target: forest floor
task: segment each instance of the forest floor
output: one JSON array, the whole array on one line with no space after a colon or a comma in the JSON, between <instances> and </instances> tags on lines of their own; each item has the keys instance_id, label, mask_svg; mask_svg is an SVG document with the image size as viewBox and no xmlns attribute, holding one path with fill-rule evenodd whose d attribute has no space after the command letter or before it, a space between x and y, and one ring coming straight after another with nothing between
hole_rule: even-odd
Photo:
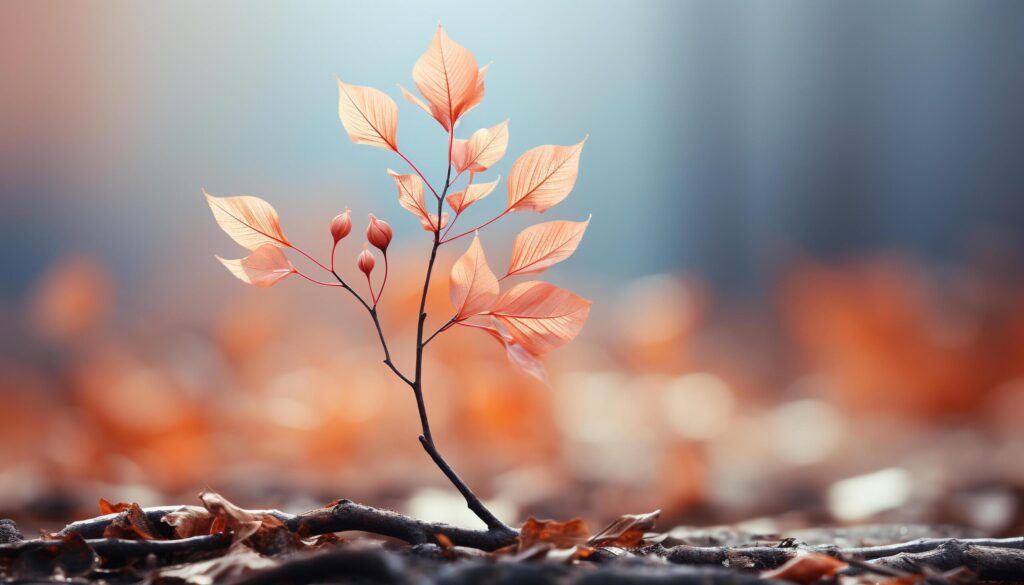
<instances>
[{"instance_id":1,"label":"forest floor","mask_svg":"<svg viewBox=\"0 0 1024 585\"><path fill-rule=\"evenodd\" d=\"M296 516L275 510L242 510L212 491L200 495L202 506L142 508L135 504L100 503L101 516L71 523L60 531L27 540L12 521L0 519L0 575L5 583L286 584L312 583L449 585L486 583L591 585L612 584L735 584L779 582L861 584L1024 582L1024 538L986 538L954 528L911 525L874 525L851 528L805 529L783 534L755 534L728 527L656 529L658 512L623 516L592 535L581 520L562 522L529 520L517 531L469 530L420 520L343 500Z\"/></svg>"}]
</instances>

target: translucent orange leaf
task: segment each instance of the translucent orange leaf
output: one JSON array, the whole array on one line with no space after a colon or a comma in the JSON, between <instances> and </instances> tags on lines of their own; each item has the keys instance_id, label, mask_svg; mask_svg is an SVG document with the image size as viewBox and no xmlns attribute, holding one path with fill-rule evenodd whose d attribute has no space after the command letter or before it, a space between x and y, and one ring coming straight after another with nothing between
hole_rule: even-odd
<instances>
[{"instance_id":1,"label":"translucent orange leaf","mask_svg":"<svg viewBox=\"0 0 1024 585\"><path fill-rule=\"evenodd\" d=\"M542 281L529 281L518 285L501 295L491 313L497 321L505 327L513 339L533 355L542 355L572 341L578 334L584 325L590 310L591 302L563 289Z\"/></svg>"},{"instance_id":2,"label":"translucent orange leaf","mask_svg":"<svg viewBox=\"0 0 1024 585\"><path fill-rule=\"evenodd\" d=\"M500 175L495 181L477 184L471 183L465 190L454 193L448 196L446 200L451 207L458 213L462 213L468 206L490 194L496 187L500 180Z\"/></svg>"},{"instance_id":3,"label":"translucent orange leaf","mask_svg":"<svg viewBox=\"0 0 1024 585\"><path fill-rule=\"evenodd\" d=\"M218 224L231 238L244 247L254 250L265 244L271 244L290 247L290 242L283 233L278 215L272 206L261 198L251 196L215 197L202 190Z\"/></svg>"},{"instance_id":4,"label":"translucent orange leaf","mask_svg":"<svg viewBox=\"0 0 1024 585\"><path fill-rule=\"evenodd\" d=\"M466 48L450 39L440 24L427 51L416 62L413 69L413 79L418 89L425 99L425 103L403 89L403 95L412 102L429 112L442 126L446 131L451 131L455 123L462 115L481 101L483 96L483 75L473 55Z\"/></svg>"},{"instance_id":5,"label":"translucent orange leaf","mask_svg":"<svg viewBox=\"0 0 1024 585\"><path fill-rule=\"evenodd\" d=\"M488 315L479 315L465 320L459 323L487 333L505 348L508 361L522 372L535 378L547 385L549 381L544 363L539 357L520 345L506 333L502 332L496 327L494 318Z\"/></svg>"},{"instance_id":6,"label":"translucent orange leaf","mask_svg":"<svg viewBox=\"0 0 1024 585\"><path fill-rule=\"evenodd\" d=\"M429 115L434 116L430 106L420 98L401 85L398 85L404 99L424 110Z\"/></svg>"},{"instance_id":7,"label":"translucent orange leaf","mask_svg":"<svg viewBox=\"0 0 1024 585\"><path fill-rule=\"evenodd\" d=\"M375 88L347 84L338 79L339 95L339 117L350 138L354 143L370 145L397 151L397 142L396 138L398 111L397 106L392 98Z\"/></svg>"},{"instance_id":8,"label":"translucent orange leaf","mask_svg":"<svg viewBox=\"0 0 1024 585\"><path fill-rule=\"evenodd\" d=\"M535 355L522 346L510 339L505 339L504 344L508 360L522 372L535 378L546 385L550 384L545 366L539 356Z\"/></svg>"},{"instance_id":9,"label":"translucent orange leaf","mask_svg":"<svg viewBox=\"0 0 1024 585\"><path fill-rule=\"evenodd\" d=\"M496 277L487 264L478 234L466 253L455 262L450 272L450 295L451 301L456 310L456 320L460 321L472 316L489 311L498 297L499 285Z\"/></svg>"},{"instance_id":10,"label":"translucent orange leaf","mask_svg":"<svg viewBox=\"0 0 1024 585\"><path fill-rule=\"evenodd\" d=\"M534 225L520 232L514 240L511 260L506 276L511 276L541 273L549 267L568 258L577 248L590 221L590 217L584 222L555 221Z\"/></svg>"},{"instance_id":11,"label":"translucent orange leaf","mask_svg":"<svg viewBox=\"0 0 1024 585\"><path fill-rule=\"evenodd\" d=\"M586 137L580 143L570 146L546 145L531 149L518 158L513 165L508 178L508 208L513 211L530 211L543 212L564 199L571 191L577 179L580 156Z\"/></svg>"},{"instance_id":12,"label":"translucent orange leaf","mask_svg":"<svg viewBox=\"0 0 1024 585\"><path fill-rule=\"evenodd\" d=\"M453 144L452 160L457 170L461 172L468 170L472 172L483 172L498 162L505 154L508 143L508 120L493 127L481 129L474 132L468 140L455 140Z\"/></svg>"},{"instance_id":13,"label":"translucent orange leaf","mask_svg":"<svg viewBox=\"0 0 1024 585\"><path fill-rule=\"evenodd\" d=\"M399 201L402 207L414 214L420 221L425 231L436 231L436 214L429 211L424 200L424 185L420 177L415 174L400 174L388 168L387 173L395 180L398 191ZM446 226L448 219L448 213L442 213L441 220L441 228Z\"/></svg>"},{"instance_id":14,"label":"translucent orange leaf","mask_svg":"<svg viewBox=\"0 0 1024 585\"><path fill-rule=\"evenodd\" d=\"M256 249L251 255L239 260L229 260L217 256L218 260L239 279L248 284L262 288L268 288L290 275L296 270L280 248L271 244L266 244Z\"/></svg>"}]
</instances>

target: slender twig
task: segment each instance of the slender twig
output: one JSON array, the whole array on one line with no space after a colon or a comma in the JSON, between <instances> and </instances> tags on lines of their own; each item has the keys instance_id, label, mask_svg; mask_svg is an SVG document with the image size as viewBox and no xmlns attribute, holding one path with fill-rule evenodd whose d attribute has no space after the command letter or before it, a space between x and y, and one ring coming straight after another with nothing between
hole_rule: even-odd
<instances>
[{"instance_id":1,"label":"slender twig","mask_svg":"<svg viewBox=\"0 0 1024 585\"><path fill-rule=\"evenodd\" d=\"M888 560L881 565L905 571L905 567L896 566L897 561L888 562L889 559L916 559L915 555L930 554L938 555L937 551L950 550L965 550L970 547L978 549L995 549L1024 551L1024 537L996 539L989 538L967 539L921 539L893 544L865 547L839 547L834 545L802 546L795 548L783 548L764 546L734 547L698 546L680 545L664 550L665 557L670 562L683 564L708 565L719 565L726 563L730 565L763 570L776 568L797 555L806 552L820 553L843 559L862 559L866 561Z\"/></svg>"},{"instance_id":2,"label":"slender twig","mask_svg":"<svg viewBox=\"0 0 1024 585\"><path fill-rule=\"evenodd\" d=\"M463 173L463 171L458 171L455 176L455 177L451 179L448 183L449 187L455 184L461 176Z\"/></svg>"},{"instance_id":3,"label":"slender twig","mask_svg":"<svg viewBox=\"0 0 1024 585\"><path fill-rule=\"evenodd\" d=\"M440 242L442 244L446 244L478 231L500 219L512 211L512 208L507 208L498 215L486 222L474 228L458 234L458 235L447 238Z\"/></svg>"},{"instance_id":4,"label":"slender twig","mask_svg":"<svg viewBox=\"0 0 1024 585\"><path fill-rule=\"evenodd\" d=\"M295 515L275 510L268 511L290 530L304 537L346 531L362 531L398 538L413 544L437 541L437 535L445 535L454 545L489 550L493 550L515 543L519 533L512 529L504 531L466 529L443 523L427 522L388 510L363 505L347 500L341 500L332 505ZM109 514L72 523L53 536L64 537L77 533L91 544L99 543L105 530L120 514ZM160 520L167 514L182 509L182 506L165 506L143 509L146 518L159 529L167 531L158 535L162 538L174 538L174 528ZM39 543L59 543L61 540L27 540L5 545L0 544L0 558L15 556ZM201 536L190 539L142 541L127 541L131 542L162 543L155 548L177 549L188 543L204 543L212 545L217 538ZM187 506L187 508L201 514L205 509L195 506ZM125 541L117 539L101 539L114 545ZM145 553L144 548L138 548L139 552Z\"/></svg>"},{"instance_id":5,"label":"slender twig","mask_svg":"<svg viewBox=\"0 0 1024 585\"><path fill-rule=\"evenodd\" d=\"M492 331L494 327L489 327L484 325L480 325L466 322L465 321L461 321L456 324L466 327L478 329L486 331Z\"/></svg>"},{"instance_id":6,"label":"slender twig","mask_svg":"<svg viewBox=\"0 0 1024 585\"><path fill-rule=\"evenodd\" d=\"M323 286L334 287L340 287L341 285L333 283L329 283L320 281L310 277L295 269L294 273L299 276L315 284Z\"/></svg>"},{"instance_id":7,"label":"slender twig","mask_svg":"<svg viewBox=\"0 0 1024 585\"><path fill-rule=\"evenodd\" d=\"M293 245L289 245L289 247L302 255L314 263L319 267L327 272L331 272L332 270L317 260L309 254L303 250Z\"/></svg>"},{"instance_id":8,"label":"slender twig","mask_svg":"<svg viewBox=\"0 0 1024 585\"><path fill-rule=\"evenodd\" d=\"M223 532L207 535L203 535L180 539L164 540L133 540L117 538L87 538L80 535L83 539L78 544L84 543L90 549L104 558L105 562L137 558L152 558L159 560L194 557L198 554L226 549L233 542L231 533ZM75 545L75 541L60 539L32 539L10 544L0 545L0 558L15 558L24 554L32 554L42 550L58 551L62 548Z\"/></svg>"},{"instance_id":9,"label":"slender twig","mask_svg":"<svg viewBox=\"0 0 1024 585\"><path fill-rule=\"evenodd\" d=\"M465 208L461 205L459 210L457 211L445 230L441 237L442 242L446 238L448 234L452 229L455 223L461 214L461 210ZM469 190L473 183L474 173L470 172L469 178L465 189L467 196ZM455 180L451 181L449 187L457 181L458 175Z\"/></svg>"},{"instance_id":10,"label":"slender twig","mask_svg":"<svg viewBox=\"0 0 1024 585\"><path fill-rule=\"evenodd\" d=\"M399 370L392 360L388 346L381 326L379 321L379 317L376 306L371 306L353 289L348 285L336 271L332 271L332 273L338 281L340 286L352 294L370 315L376 329L385 357L383 363L389 367L402 381L411 386L413 382Z\"/></svg>"},{"instance_id":11,"label":"slender twig","mask_svg":"<svg viewBox=\"0 0 1024 585\"><path fill-rule=\"evenodd\" d=\"M437 192L416 165L401 152L399 150L395 149L396 154L404 160L417 174L426 185L435 197L437 199L443 199L443 196L439 196ZM447 186L444 190L447 191Z\"/></svg>"},{"instance_id":12,"label":"slender twig","mask_svg":"<svg viewBox=\"0 0 1024 585\"><path fill-rule=\"evenodd\" d=\"M423 343L424 347L425 346L430 343L431 340L439 334L448 329L454 324L456 323L456 317L453 317L441 327L428 337Z\"/></svg>"},{"instance_id":13,"label":"slender twig","mask_svg":"<svg viewBox=\"0 0 1024 585\"><path fill-rule=\"evenodd\" d=\"M453 132L449 130L447 173L442 194L438 197L437 218L433 232L433 240L420 301L416 341L415 377L412 386L420 418L422 433L419 439L424 449L436 464L465 498L468 507L486 524L490 532L501 534L516 534L513 530L491 513L464 481L458 476L436 448L430 428L423 393L423 352L428 339L424 341L424 328L427 315L425 309L432 273L441 239L440 219L442 214L444 199L451 184Z\"/></svg>"},{"instance_id":14,"label":"slender twig","mask_svg":"<svg viewBox=\"0 0 1024 585\"><path fill-rule=\"evenodd\" d=\"M924 539L870 547L842 547L828 545L781 548L773 546L742 546L698 547L682 545L658 551L668 562L692 565L722 565L763 570L775 568L802 553L813 552L834 556L848 562L857 569L866 570L858 560L874 561L871 571L915 573L917 564L931 565L941 570L955 568L959 564L977 567L987 559L1006 565L1015 564L1019 581L1024 572L1024 537L1007 538L941 539ZM363 531L395 537L411 543L436 542L438 533L446 536L454 545L493 550L516 542L516 530L472 530L439 523L426 522L387 510L341 500L336 504L295 515L275 510L268 511L288 528L302 536L348 531ZM105 529L121 515L114 513L71 523L53 536L60 538L77 533L98 551L97 545L115 549L126 545L125 554L156 552L185 549L188 544L218 545L216 536L164 541L125 541L118 539L101 539ZM141 509L146 518L157 530L159 538L173 538L173 528L160 520L167 514L181 510L184 506L164 506ZM40 544L57 545L63 540L35 539L0 545L0 558L9 558L37 548ZM201 514L205 509L195 506L185 508Z\"/></svg>"},{"instance_id":15,"label":"slender twig","mask_svg":"<svg viewBox=\"0 0 1024 585\"><path fill-rule=\"evenodd\" d=\"M371 279L369 274L367 274L366 279L368 290L371 300L372 307L376 307L377 301L376 297L374 293Z\"/></svg>"},{"instance_id":16,"label":"slender twig","mask_svg":"<svg viewBox=\"0 0 1024 585\"><path fill-rule=\"evenodd\" d=\"M389 266L388 258L386 250L383 251L384 267L384 275L378 292L374 301L374 308L378 304L382 296L388 278Z\"/></svg>"}]
</instances>

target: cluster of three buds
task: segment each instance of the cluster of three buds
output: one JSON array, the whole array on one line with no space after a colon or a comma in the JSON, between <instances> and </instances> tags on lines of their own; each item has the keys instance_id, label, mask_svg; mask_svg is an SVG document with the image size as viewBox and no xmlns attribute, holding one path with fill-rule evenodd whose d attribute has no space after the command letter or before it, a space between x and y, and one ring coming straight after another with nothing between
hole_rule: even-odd
<instances>
[{"instance_id":1,"label":"cluster of three buds","mask_svg":"<svg viewBox=\"0 0 1024 585\"><path fill-rule=\"evenodd\" d=\"M389 224L369 213L370 222L367 228L366 237L368 242L380 250L386 255L387 248L392 238L393 230ZM330 227L336 248L339 241L345 237L351 232L352 226L350 215L350 211L346 210L332 219ZM357 266L368 278L374 267L376 261L365 243L362 250L357 259Z\"/></svg>"}]
</instances>

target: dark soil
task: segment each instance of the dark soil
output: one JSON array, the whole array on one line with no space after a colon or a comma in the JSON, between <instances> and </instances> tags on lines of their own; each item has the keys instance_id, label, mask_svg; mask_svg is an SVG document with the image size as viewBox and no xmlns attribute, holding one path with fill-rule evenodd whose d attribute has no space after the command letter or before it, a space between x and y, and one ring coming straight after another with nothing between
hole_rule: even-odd
<instances>
[{"instance_id":1,"label":"dark soil","mask_svg":"<svg viewBox=\"0 0 1024 585\"><path fill-rule=\"evenodd\" d=\"M675 528L665 533L649 532L631 548L594 545L596 537L572 545L565 533L534 535L528 547L522 541L491 552L454 544L443 533L425 538L435 541L414 543L364 532L333 532L334 526L323 524L324 516L355 504L343 502L302 515L266 514L261 526L244 539L236 538L240 524L181 539L160 521L168 509L130 509L74 524L40 539L25 540L12 520L0 520L0 574L6 583L94 583L199 584L222 583L254 585L321 583L421 585L501 584L574 585L631 584L745 584L783 582L808 583L931 583L1024 582L1024 538L983 539L956 529L887 525L856 528L803 530L781 535L756 535L728 528L702 529ZM313 516L321 522L319 534L309 534L302 521ZM388 521L419 522L389 512ZM234 520L260 512L237 510ZM409 540L420 540L424 534L409 532Z\"/></svg>"}]
</instances>

